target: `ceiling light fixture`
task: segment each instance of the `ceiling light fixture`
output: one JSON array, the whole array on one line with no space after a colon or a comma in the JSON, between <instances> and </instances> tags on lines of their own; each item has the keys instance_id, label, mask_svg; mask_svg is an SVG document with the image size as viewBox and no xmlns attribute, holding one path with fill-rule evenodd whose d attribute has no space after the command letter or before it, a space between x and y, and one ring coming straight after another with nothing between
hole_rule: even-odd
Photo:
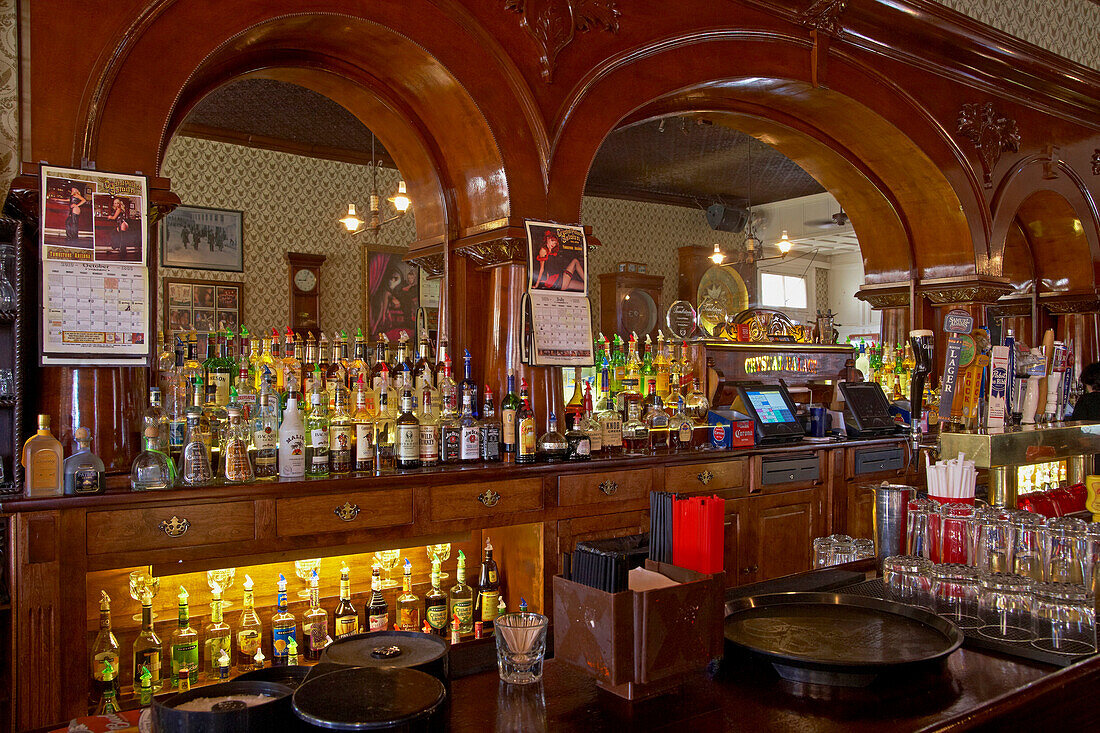
<instances>
[{"instance_id":1,"label":"ceiling light fixture","mask_svg":"<svg viewBox=\"0 0 1100 733\"><path fill-rule=\"evenodd\" d=\"M788 254L791 250L792 244L789 238L787 230L782 230L781 236L776 244L780 252L784 255Z\"/></svg>"},{"instance_id":2,"label":"ceiling light fixture","mask_svg":"<svg viewBox=\"0 0 1100 733\"><path fill-rule=\"evenodd\" d=\"M406 185L403 180L399 180L397 192L387 199L392 205L396 213L392 216L383 219L381 213L381 197L378 191L378 184L377 177L378 165L375 149L376 138L372 130L371 137L372 141L371 172L372 182L369 197L369 218L366 222L358 216L354 203L350 204L346 215L339 220L352 235L358 234L364 231L378 232L384 225L398 220L404 217L411 205L411 200L407 194Z\"/></svg>"},{"instance_id":3,"label":"ceiling light fixture","mask_svg":"<svg viewBox=\"0 0 1100 733\"><path fill-rule=\"evenodd\" d=\"M725 260L725 254L721 251L719 243L715 242L713 252L710 256L712 262L717 265L721 265Z\"/></svg>"}]
</instances>

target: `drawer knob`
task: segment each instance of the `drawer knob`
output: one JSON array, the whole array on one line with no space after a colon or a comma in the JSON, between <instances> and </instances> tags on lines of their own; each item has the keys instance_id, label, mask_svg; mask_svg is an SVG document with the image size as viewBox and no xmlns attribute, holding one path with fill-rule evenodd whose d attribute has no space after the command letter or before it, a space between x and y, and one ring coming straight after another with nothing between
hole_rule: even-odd
<instances>
[{"instance_id":1,"label":"drawer knob","mask_svg":"<svg viewBox=\"0 0 1100 733\"><path fill-rule=\"evenodd\" d=\"M180 519L177 515L173 515L170 519L162 520L158 526L167 536L174 538L180 537L188 531L190 526L190 521L185 518Z\"/></svg>"},{"instance_id":2,"label":"drawer knob","mask_svg":"<svg viewBox=\"0 0 1100 733\"><path fill-rule=\"evenodd\" d=\"M698 480L704 485L707 485L714 477L713 473L708 470L705 470L697 475Z\"/></svg>"},{"instance_id":3,"label":"drawer knob","mask_svg":"<svg viewBox=\"0 0 1100 733\"><path fill-rule=\"evenodd\" d=\"M354 520L361 511L359 506L346 501L344 504L334 509L334 514L341 520L347 522Z\"/></svg>"},{"instance_id":4,"label":"drawer knob","mask_svg":"<svg viewBox=\"0 0 1100 733\"><path fill-rule=\"evenodd\" d=\"M477 501L490 508L495 506L499 503L501 496L499 493L490 488L486 488L481 494L477 495Z\"/></svg>"},{"instance_id":5,"label":"drawer knob","mask_svg":"<svg viewBox=\"0 0 1100 733\"><path fill-rule=\"evenodd\" d=\"M599 488L601 492L608 496L610 496L616 493L618 488L617 482L612 480L607 480L599 484Z\"/></svg>"}]
</instances>

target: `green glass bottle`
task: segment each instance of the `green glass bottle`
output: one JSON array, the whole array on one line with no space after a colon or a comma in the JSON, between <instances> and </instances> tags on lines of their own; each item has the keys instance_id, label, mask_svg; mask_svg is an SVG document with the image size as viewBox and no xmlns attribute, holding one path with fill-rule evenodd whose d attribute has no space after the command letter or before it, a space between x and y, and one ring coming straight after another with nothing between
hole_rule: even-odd
<instances>
[{"instance_id":1,"label":"green glass bottle","mask_svg":"<svg viewBox=\"0 0 1100 733\"><path fill-rule=\"evenodd\" d=\"M181 678L184 678L184 690L198 682L199 659L199 640L198 635L190 626L189 619L188 592L181 584L179 595L179 617L178 628L173 632L170 643L171 657L171 680L173 687L179 687L181 683Z\"/></svg>"}]
</instances>

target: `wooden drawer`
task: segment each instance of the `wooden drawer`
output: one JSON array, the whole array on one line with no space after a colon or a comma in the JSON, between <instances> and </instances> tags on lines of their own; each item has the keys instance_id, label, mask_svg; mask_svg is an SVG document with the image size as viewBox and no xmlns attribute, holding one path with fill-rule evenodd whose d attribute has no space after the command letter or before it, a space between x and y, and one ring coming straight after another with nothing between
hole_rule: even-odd
<instances>
[{"instance_id":1,"label":"wooden drawer","mask_svg":"<svg viewBox=\"0 0 1100 733\"><path fill-rule=\"evenodd\" d=\"M652 473L650 469L633 470L569 475L558 477L558 506L573 506L604 501L618 501L647 498L652 488Z\"/></svg>"},{"instance_id":2,"label":"wooden drawer","mask_svg":"<svg viewBox=\"0 0 1100 733\"><path fill-rule=\"evenodd\" d=\"M431 518L435 521L441 521L481 517L542 509L544 503L542 479L535 478L487 483L472 483L432 487L429 489Z\"/></svg>"},{"instance_id":3,"label":"wooden drawer","mask_svg":"<svg viewBox=\"0 0 1100 733\"><path fill-rule=\"evenodd\" d=\"M720 489L743 487L746 481L746 459L689 465L671 466L665 467L665 490L671 492L713 491Z\"/></svg>"},{"instance_id":4,"label":"wooden drawer","mask_svg":"<svg viewBox=\"0 0 1100 733\"><path fill-rule=\"evenodd\" d=\"M182 504L147 508L95 511L87 513L86 543L89 556L119 552L156 550L252 540L256 538L256 508L252 500L203 504Z\"/></svg>"},{"instance_id":5,"label":"wooden drawer","mask_svg":"<svg viewBox=\"0 0 1100 733\"><path fill-rule=\"evenodd\" d=\"M297 536L328 532L347 532L370 528L411 524L413 520L413 497L411 489L396 489L375 491L344 492L315 496L280 499L276 501L276 530L278 536Z\"/></svg>"}]
</instances>

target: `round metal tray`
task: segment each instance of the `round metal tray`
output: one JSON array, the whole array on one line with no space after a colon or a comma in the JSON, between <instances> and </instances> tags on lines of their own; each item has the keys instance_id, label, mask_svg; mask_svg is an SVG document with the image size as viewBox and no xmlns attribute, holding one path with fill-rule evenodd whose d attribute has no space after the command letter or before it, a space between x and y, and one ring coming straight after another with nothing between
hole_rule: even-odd
<instances>
[{"instance_id":1,"label":"round metal tray","mask_svg":"<svg viewBox=\"0 0 1100 733\"><path fill-rule=\"evenodd\" d=\"M810 592L759 595L736 599L728 603L724 634L729 643L767 659L784 679L797 682L849 686L866 686L881 674L943 660L962 645L964 635L953 623L923 609L867 597L832 593Z\"/></svg>"}]
</instances>

